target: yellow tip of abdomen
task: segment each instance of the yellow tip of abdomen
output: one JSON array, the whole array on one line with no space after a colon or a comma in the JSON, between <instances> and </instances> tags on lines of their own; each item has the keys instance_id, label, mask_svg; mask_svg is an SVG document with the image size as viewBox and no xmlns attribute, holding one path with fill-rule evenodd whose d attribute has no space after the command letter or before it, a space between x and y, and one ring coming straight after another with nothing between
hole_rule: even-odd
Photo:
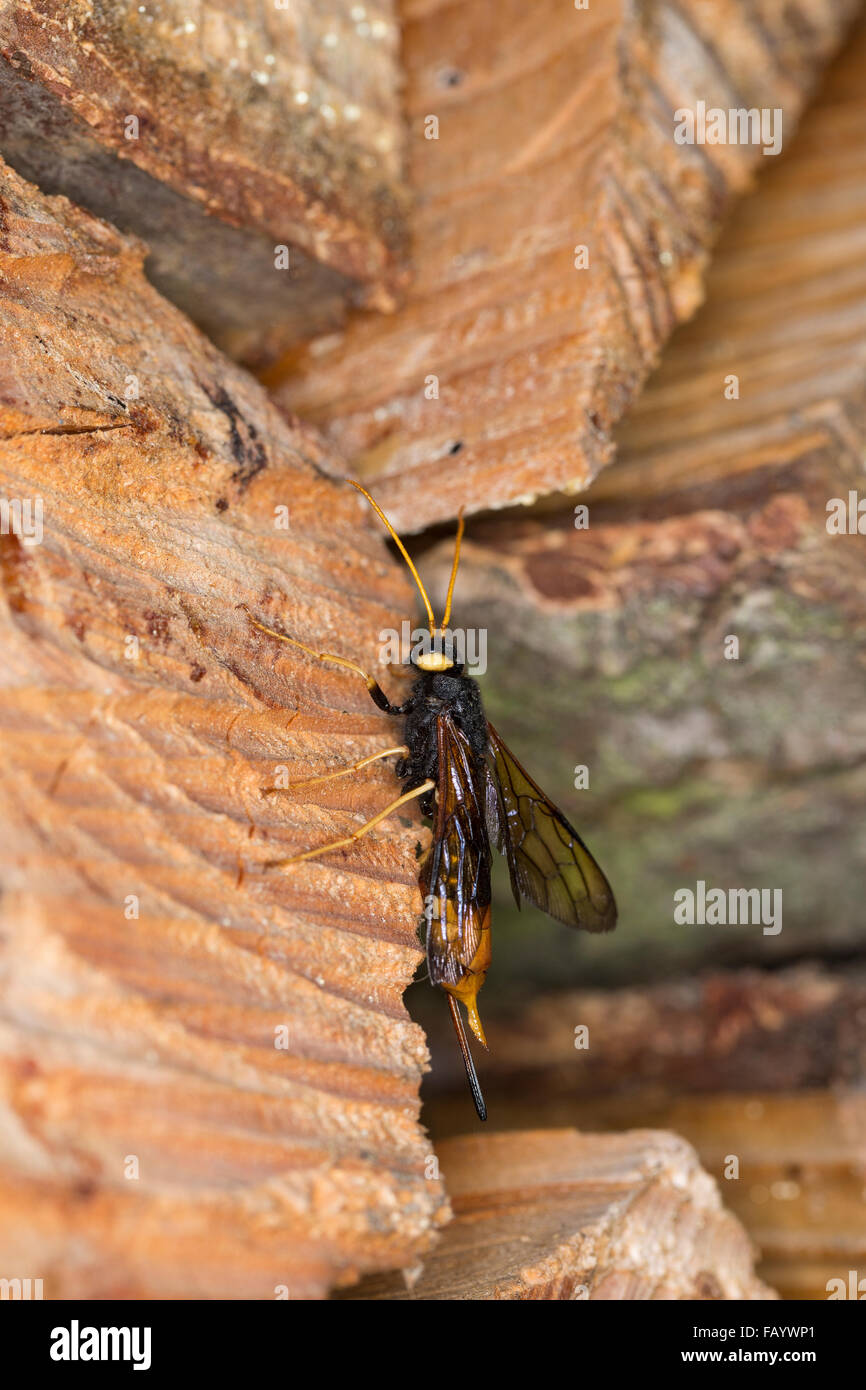
<instances>
[{"instance_id":1,"label":"yellow tip of abdomen","mask_svg":"<svg viewBox=\"0 0 866 1390\"><path fill-rule=\"evenodd\" d=\"M483 976L470 976L458 985L445 985L446 989L463 1004L466 1009L469 1025L474 1035L484 1048L488 1048L477 1005L477 995L483 980Z\"/></svg>"}]
</instances>

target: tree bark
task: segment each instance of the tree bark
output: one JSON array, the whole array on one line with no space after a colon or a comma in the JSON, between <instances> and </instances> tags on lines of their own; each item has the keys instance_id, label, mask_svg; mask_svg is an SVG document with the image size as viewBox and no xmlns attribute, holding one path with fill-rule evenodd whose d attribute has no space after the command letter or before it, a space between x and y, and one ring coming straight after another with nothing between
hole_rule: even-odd
<instances>
[{"instance_id":1,"label":"tree bark","mask_svg":"<svg viewBox=\"0 0 866 1390\"><path fill-rule=\"evenodd\" d=\"M0 476L4 500L41 505L41 536L4 524L2 539L3 749L0 773L2 964L1 1264L43 1276L47 1297L233 1297L316 1296L358 1271L416 1263L446 1211L441 1184L424 1176L428 1144L418 1124L418 1085L427 1057L422 1031L409 1021L400 998L418 962L417 823L406 815L344 854L277 871L264 862L348 835L395 794L387 763L353 778L267 796L283 768L291 783L392 745L395 734L354 673L315 662L254 630L239 604L308 643L364 662L394 691L377 660L377 635L406 604L405 582L313 431L283 421L254 381L224 358L143 279L142 247L59 198L48 198L4 168L1 193L0 312L4 342Z\"/></svg>"}]
</instances>

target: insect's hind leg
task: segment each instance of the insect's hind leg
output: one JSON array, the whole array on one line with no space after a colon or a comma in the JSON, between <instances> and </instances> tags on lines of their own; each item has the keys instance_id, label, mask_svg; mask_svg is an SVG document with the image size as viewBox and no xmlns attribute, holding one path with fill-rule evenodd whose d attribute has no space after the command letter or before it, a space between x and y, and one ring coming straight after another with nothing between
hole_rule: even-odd
<instances>
[{"instance_id":1,"label":"insect's hind leg","mask_svg":"<svg viewBox=\"0 0 866 1390\"><path fill-rule=\"evenodd\" d=\"M419 786L403 794L365 823L349 836L309 851L283 859L264 862L264 868L280 868L307 860L331 851L352 845L401 806L416 798L424 796L434 788L435 783L429 779Z\"/></svg>"},{"instance_id":2,"label":"insect's hind leg","mask_svg":"<svg viewBox=\"0 0 866 1390\"><path fill-rule=\"evenodd\" d=\"M389 715L400 715L406 713L405 706L393 706L375 679L356 663L335 654L316 651L283 632L263 624L253 616L246 604L240 604L236 606L245 612L251 624L264 634L291 645L317 660L333 663L353 671L362 677L373 700L379 708Z\"/></svg>"}]
</instances>

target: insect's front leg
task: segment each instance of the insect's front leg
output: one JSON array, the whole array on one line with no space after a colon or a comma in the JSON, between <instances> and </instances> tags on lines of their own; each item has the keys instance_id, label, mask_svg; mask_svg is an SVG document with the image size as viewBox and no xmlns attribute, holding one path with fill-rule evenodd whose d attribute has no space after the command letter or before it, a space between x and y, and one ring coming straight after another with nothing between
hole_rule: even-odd
<instances>
[{"instance_id":1,"label":"insect's front leg","mask_svg":"<svg viewBox=\"0 0 866 1390\"><path fill-rule=\"evenodd\" d=\"M387 714L395 716L405 714L408 706L404 705L396 706L391 703L375 679L371 676L358 664L336 654L316 651L285 633L262 623L253 616L246 604L242 603L236 606L245 612L252 626L264 634L292 646L318 661L334 664L353 671L362 677L375 704Z\"/></svg>"},{"instance_id":2,"label":"insect's front leg","mask_svg":"<svg viewBox=\"0 0 866 1390\"><path fill-rule=\"evenodd\" d=\"M393 716L404 716L411 706L408 702L400 705L393 705L383 691L376 680L370 676L363 673L365 677L366 684L371 697L376 705L387 714Z\"/></svg>"}]
</instances>

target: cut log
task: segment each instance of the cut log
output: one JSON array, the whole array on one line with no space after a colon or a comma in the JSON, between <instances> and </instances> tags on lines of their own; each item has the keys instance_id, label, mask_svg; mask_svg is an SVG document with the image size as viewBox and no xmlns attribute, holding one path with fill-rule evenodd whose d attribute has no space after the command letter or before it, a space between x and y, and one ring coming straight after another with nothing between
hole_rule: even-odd
<instances>
[{"instance_id":1,"label":"cut log","mask_svg":"<svg viewBox=\"0 0 866 1390\"><path fill-rule=\"evenodd\" d=\"M488 1087L490 1112L505 1140L518 1137L526 1124L554 1127L577 1124L585 1131L612 1130L642 1126L673 1131L694 1147L704 1168L719 1185L724 1202L761 1252L756 1273L784 1298L827 1299L841 1278L847 1288L849 1271L866 1268L866 1232L863 1221L866 1100L852 1089L781 1092L742 1089L714 1094L673 1094L662 1086L631 1090L625 1079L607 1095L565 1097ZM458 1131L465 1125L465 1095L436 1098L424 1111L435 1135ZM437 1153L460 1140L436 1138ZM452 1197L450 1171L442 1170Z\"/></svg>"},{"instance_id":2,"label":"cut log","mask_svg":"<svg viewBox=\"0 0 866 1390\"><path fill-rule=\"evenodd\" d=\"M631 1092L625 1084L610 1094L567 1099L516 1091L488 1094L492 1118L500 1129L496 1142L518 1144L525 1125L544 1125L548 1134L562 1126L577 1124L597 1142L600 1130L611 1130L608 1140L619 1139L621 1129L642 1126L673 1131L694 1147L706 1172L717 1182L725 1205L761 1253L756 1274L784 1298L826 1300L841 1280L847 1289L852 1268L861 1276L866 1265L866 1232L863 1221L866 1100L855 1091L748 1092L674 1096L662 1088ZM465 1126L465 1095L454 1096L452 1101L437 1098L424 1112L436 1135ZM468 1217L452 1184L452 1168L442 1159L442 1172L459 1221ZM436 1152L443 1156L464 1140L435 1138ZM446 1252L454 1238L447 1227L443 1244L431 1258L434 1270L441 1247ZM389 1290L400 1287L396 1279L383 1281ZM509 1226L503 1220L501 1235L504 1240Z\"/></svg>"},{"instance_id":3,"label":"cut log","mask_svg":"<svg viewBox=\"0 0 866 1390\"><path fill-rule=\"evenodd\" d=\"M362 7L338 0L323 8L303 0L265 4L244 0L207 0L192 7L183 0L131 0L97 7L60 0L1 0L0 16L0 151L16 169L48 193L60 193L148 241L148 271L156 284L234 355L262 360L343 320L347 300L387 309L405 277L404 133L399 101L398 29L391 0L375 0Z\"/></svg>"},{"instance_id":4,"label":"cut log","mask_svg":"<svg viewBox=\"0 0 866 1390\"><path fill-rule=\"evenodd\" d=\"M772 1299L776 1294L753 1275L753 1249L740 1224L723 1208L716 1185L700 1168L691 1146L673 1134L635 1131L613 1136L582 1134L572 1130L539 1130L451 1139L436 1148L456 1217L411 1287L399 1276L371 1277L346 1296L363 1299L489 1300Z\"/></svg>"},{"instance_id":5,"label":"cut log","mask_svg":"<svg viewBox=\"0 0 866 1390\"><path fill-rule=\"evenodd\" d=\"M773 0L731 0L720 9L697 1L644 0L638 6L603 0L581 9L553 0L527 7L521 0L474 0L461 6L406 0L404 37L411 176L418 204L412 223L415 277L405 308L388 321L359 316L342 331L297 351L268 375L284 405L315 421L375 486L376 494L404 530L417 530L455 514L502 507L554 492L582 490L612 455L611 427L638 391L668 336L699 304L709 247L735 196L776 161L755 144L676 143L677 111L759 109L777 111L786 143L815 78L858 6L807 0L793 8Z\"/></svg>"},{"instance_id":6,"label":"cut log","mask_svg":"<svg viewBox=\"0 0 866 1390\"><path fill-rule=\"evenodd\" d=\"M471 524L456 589L455 625L489 633L484 698L491 718L542 786L557 799L608 873L621 908L620 928L610 940L582 940L538 918L529 932L504 886L494 912L494 966L487 992L507 975L522 992L539 982L642 979L696 966L783 963L814 955L863 951L864 931L859 865L866 800L866 730L862 703L866 556L862 534L830 534L828 503L864 497L862 457L866 442L866 133L866 28L861 28L830 76L799 140L740 211L717 251L705 309L668 349L664 364L621 431L620 456L586 495L588 530L573 510ZM781 931L768 922L678 924L674 893L712 888L781 891ZM422 564L441 603L452 558L448 541ZM739 399L725 399L725 377L739 378Z\"/></svg>"},{"instance_id":7,"label":"cut log","mask_svg":"<svg viewBox=\"0 0 866 1390\"><path fill-rule=\"evenodd\" d=\"M318 1296L356 1271L415 1264L446 1210L441 1185L424 1174L428 1144L418 1124L418 1084L427 1056L422 1032L407 1017L400 997L418 962L417 828L410 815L363 840L351 854L269 871L264 862L350 833L394 795L386 764L358 776L273 796L262 789L347 765L393 743L393 732L352 672L317 663L254 630L239 604L310 644L362 660L393 690L377 659L376 634L397 622L407 589L356 494L330 478L331 458L310 429L288 427L250 377L227 361L143 279L141 247L60 198L46 198L5 168L0 187L0 330L4 343L0 485L6 507L0 556L2 647L0 802L2 1105L0 1109L0 1267L44 1277L46 1297L231 1297Z\"/></svg>"}]
</instances>

